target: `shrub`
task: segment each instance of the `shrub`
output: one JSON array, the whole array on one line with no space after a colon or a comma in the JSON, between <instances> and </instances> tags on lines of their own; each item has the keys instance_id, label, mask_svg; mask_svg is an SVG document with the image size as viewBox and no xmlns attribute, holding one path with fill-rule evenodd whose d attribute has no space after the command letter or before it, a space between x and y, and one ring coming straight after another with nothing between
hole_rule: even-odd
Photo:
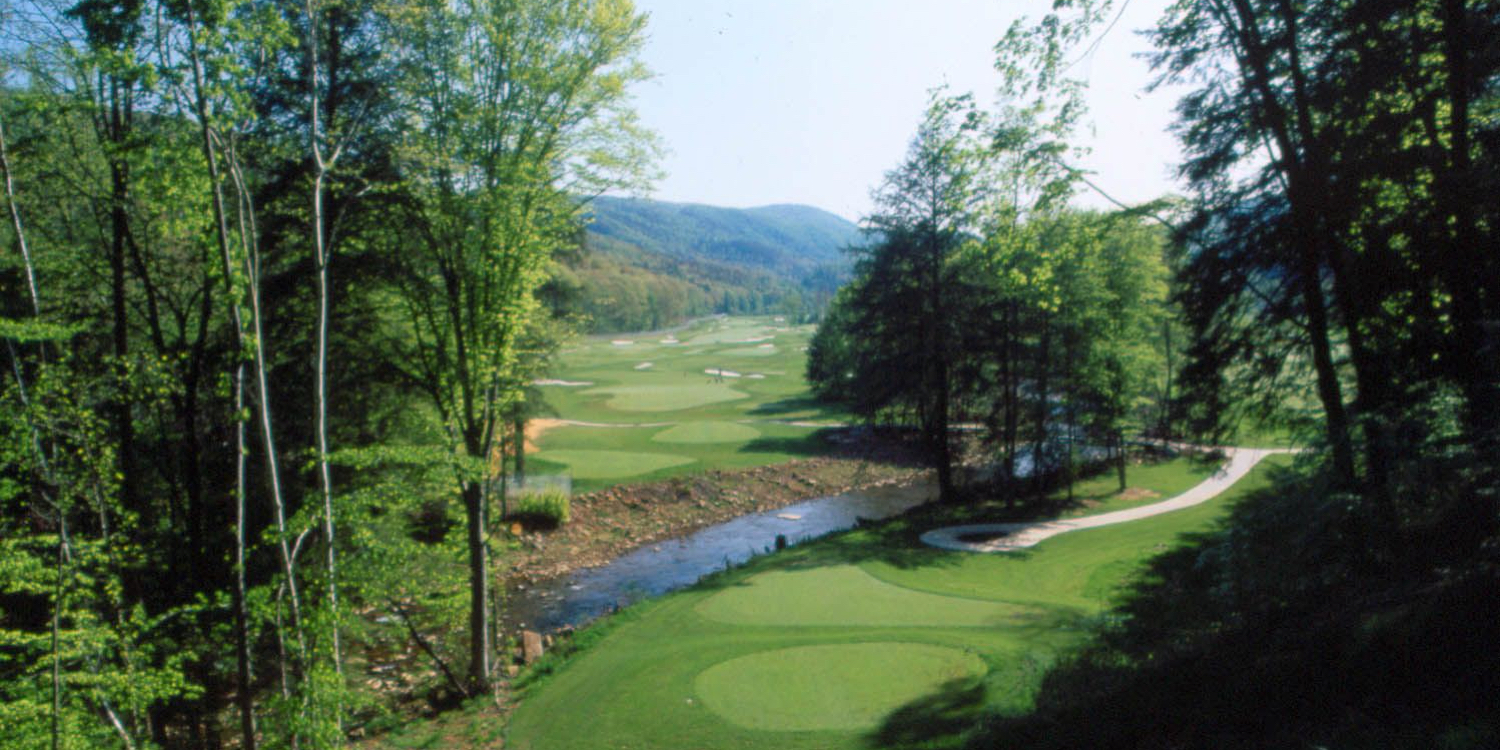
<instances>
[{"instance_id":1,"label":"shrub","mask_svg":"<svg viewBox=\"0 0 1500 750\"><path fill-rule=\"evenodd\" d=\"M523 492L510 498L507 519L521 522L525 525L552 528L562 525L569 520L569 495L558 489L549 488L536 491Z\"/></svg>"}]
</instances>

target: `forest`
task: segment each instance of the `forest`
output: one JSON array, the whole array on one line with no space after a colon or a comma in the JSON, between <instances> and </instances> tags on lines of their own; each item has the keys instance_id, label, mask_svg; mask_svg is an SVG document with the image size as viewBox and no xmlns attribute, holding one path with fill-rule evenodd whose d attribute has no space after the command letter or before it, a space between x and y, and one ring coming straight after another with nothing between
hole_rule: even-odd
<instances>
[{"instance_id":1,"label":"forest","mask_svg":"<svg viewBox=\"0 0 1500 750\"><path fill-rule=\"evenodd\" d=\"M1023 509L1083 469L1085 449L1102 450L1123 491L1135 447L1170 440L1224 445L1268 430L1309 446L1269 489L1246 495L1220 525L1155 558L1082 647L1049 669L1028 711L990 712L953 730L969 747L1491 746L1500 739L1495 621L1483 604L1500 594L1500 3L1488 0L1178 0L1148 33L1158 84L1189 87L1176 109L1186 194L1105 212L1077 209L1074 197L1101 189L1078 166L1083 86L1068 63L1109 23L1109 2L1058 0L1044 19L1014 24L995 45L1001 104L935 89L905 157L878 186L847 284L836 263L798 266L796 282L713 258L649 257L620 237L585 235L592 199L649 188L662 145L631 108L648 21L629 0L301 0L11 0L0 6L0 152L6 212L0 242L0 746L20 748L340 747L380 728L388 697L363 668L371 653L409 648L436 677L427 688L445 708L504 687L497 579L515 540L494 481L524 456L525 424L541 406L536 386L579 329L658 328L701 313L770 311L823 321L806 354L811 392L865 424L913 428L945 506L961 507L982 492ZM975 451L1000 470L983 490L969 467ZM918 728L954 727L938 708ZM722 248L754 255L777 241Z\"/></svg>"}]
</instances>

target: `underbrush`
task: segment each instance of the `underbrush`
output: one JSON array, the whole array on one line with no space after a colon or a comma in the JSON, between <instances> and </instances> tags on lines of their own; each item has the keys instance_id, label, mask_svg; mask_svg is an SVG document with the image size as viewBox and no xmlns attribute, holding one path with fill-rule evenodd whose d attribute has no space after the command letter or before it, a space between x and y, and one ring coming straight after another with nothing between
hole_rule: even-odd
<instances>
[{"instance_id":1,"label":"underbrush","mask_svg":"<svg viewBox=\"0 0 1500 750\"><path fill-rule=\"evenodd\" d=\"M1087 646L1048 674L1030 715L991 718L972 747L1097 748L1175 747L1484 748L1500 746L1500 650L1500 621L1489 610L1500 597L1500 542L1495 533L1490 471L1471 458L1428 454L1419 465L1398 468L1387 500L1333 489L1320 473L1284 473L1273 488L1244 498L1220 528L1156 558L1123 599L1116 618Z\"/></svg>"},{"instance_id":2,"label":"underbrush","mask_svg":"<svg viewBox=\"0 0 1500 750\"><path fill-rule=\"evenodd\" d=\"M567 493L557 489L548 488L543 490L522 492L508 499L509 507L506 517L507 520L519 522L529 528L539 528L552 529L568 522L570 518L570 501Z\"/></svg>"}]
</instances>

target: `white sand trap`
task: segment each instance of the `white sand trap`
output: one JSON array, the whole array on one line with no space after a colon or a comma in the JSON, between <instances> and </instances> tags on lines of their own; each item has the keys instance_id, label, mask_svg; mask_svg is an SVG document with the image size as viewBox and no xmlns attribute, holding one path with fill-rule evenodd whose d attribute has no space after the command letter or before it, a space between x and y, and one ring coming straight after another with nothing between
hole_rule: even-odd
<instances>
[{"instance_id":1,"label":"white sand trap","mask_svg":"<svg viewBox=\"0 0 1500 750\"><path fill-rule=\"evenodd\" d=\"M759 336L732 342L730 343L735 343L748 344L769 341L775 337L771 336Z\"/></svg>"},{"instance_id":2,"label":"white sand trap","mask_svg":"<svg viewBox=\"0 0 1500 750\"><path fill-rule=\"evenodd\" d=\"M785 318L781 316L777 316L773 318L774 322L780 323L785 322Z\"/></svg>"},{"instance_id":3,"label":"white sand trap","mask_svg":"<svg viewBox=\"0 0 1500 750\"><path fill-rule=\"evenodd\" d=\"M634 370L640 371L649 369L653 367L653 362L643 362L634 366Z\"/></svg>"},{"instance_id":4,"label":"white sand trap","mask_svg":"<svg viewBox=\"0 0 1500 750\"><path fill-rule=\"evenodd\" d=\"M764 379L766 376L760 373L752 373L744 376L748 379Z\"/></svg>"},{"instance_id":5,"label":"white sand trap","mask_svg":"<svg viewBox=\"0 0 1500 750\"><path fill-rule=\"evenodd\" d=\"M804 353L809 351L809 347L804 346L799 348L799 351Z\"/></svg>"},{"instance_id":6,"label":"white sand trap","mask_svg":"<svg viewBox=\"0 0 1500 750\"><path fill-rule=\"evenodd\" d=\"M777 518L786 520L795 521L799 520L803 517L799 514L785 513L778 513Z\"/></svg>"},{"instance_id":7,"label":"white sand trap","mask_svg":"<svg viewBox=\"0 0 1500 750\"><path fill-rule=\"evenodd\" d=\"M1070 531L1105 526L1141 519L1198 505L1216 496L1237 482L1265 457L1273 454L1296 452L1289 449L1263 449L1225 448L1229 461L1209 478L1178 496L1158 503L1114 512L1079 518L1023 523L977 524L945 527L931 530L922 534L920 540L928 545L950 550L988 553L1009 551L1033 546L1050 537Z\"/></svg>"},{"instance_id":8,"label":"white sand trap","mask_svg":"<svg viewBox=\"0 0 1500 750\"><path fill-rule=\"evenodd\" d=\"M633 345L635 342L631 340L612 340L611 344L615 346L626 346Z\"/></svg>"},{"instance_id":9,"label":"white sand trap","mask_svg":"<svg viewBox=\"0 0 1500 750\"><path fill-rule=\"evenodd\" d=\"M718 369L716 368L709 368L704 370L705 374L714 375L727 378L739 378L743 376L740 373L732 371Z\"/></svg>"},{"instance_id":10,"label":"white sand trap","mask_svg":"<svg viewBox=\"0 0 1500 750\"><path fill-rule=\"evenodd\" d=\"M590 381L572 381L553 379L542 379L532 381L531 385L540 386L580 387L591 386L595 384Z\"/></svg>"},{"instance_id":11,"label":"white sand trap","mask_svg":"<svg viewBox=\"0 0 1500 750\"><path fill-rule=\"evenodd\" d=\"M666 344L677 344L681 342L674 337L668 335L668 337L661 339L659 343Z\"/></svg>"},{"instance_id":12,"label":"white sand trap","mask_svg":"<svg viewBox=\"0 0 1500 750\"><path fill-rule=\"evenodd\" d=\"M775 345L770 343L764 343L766 344L761 344L756 348L763 349L776 349Z\"/></svg>"}]
</instances>

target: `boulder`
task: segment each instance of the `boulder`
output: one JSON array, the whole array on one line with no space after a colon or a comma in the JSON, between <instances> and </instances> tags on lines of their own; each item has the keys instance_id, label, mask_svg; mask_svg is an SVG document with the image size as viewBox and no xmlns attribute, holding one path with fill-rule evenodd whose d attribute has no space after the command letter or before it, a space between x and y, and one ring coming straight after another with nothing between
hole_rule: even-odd
<instances>
[{"instance_id":1,"label":"boulder","mask_svg":"<svg viewBox=\"0 0 1500 750\"><path fill-rule=\"evenodd\" d=\"M543 655L544 650L542 636L538 632L526 630L521 632L522 648L522 657L525 664L530 665Z\"/></svg>"}]
</instances>

